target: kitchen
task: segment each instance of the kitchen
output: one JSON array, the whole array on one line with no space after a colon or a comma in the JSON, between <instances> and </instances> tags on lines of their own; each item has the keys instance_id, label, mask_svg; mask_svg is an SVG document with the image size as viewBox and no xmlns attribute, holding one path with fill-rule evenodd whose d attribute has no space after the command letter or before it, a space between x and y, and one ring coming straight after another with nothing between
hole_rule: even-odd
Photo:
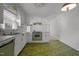
<instances>
[{"instance_id":1,"label":"kitchen","mask_svg":"<svg viewBox=\"0 0 79 59\"><path fill-rule=\"evenodd\" d=\"M16 56L20 55L20 54L23 50L24 49L29 47L27 45L33 44L33 43L38 45L39 46L38 44L47 44L51 45L48 43L52 40L64 42L64 43L73 48L75 48L71 50L73 50L74 52L74 49L76 50L78 51L76 51L71 55L75 55L74 53L76 53L77 52L77 55L79 55L79 52L78 54L79 48L77 44L79 44L78 38L78 34L75 30L78 30L78 27L76 26L78 23L78 16L74 16L75 18L77 17L77 20L75 20L77 24L73 26L72 27L72 23L74 23L74 18L70 23L69 16L71 17L75 14L73 13L77 14L79 7L73 8L75 9L70 11L70 13L68 9L66 14L66 12L62 12L61 10L61 6L63 5L62 3L58 4L59 3L53 4L55 3L28 3L30 4L26 3L0 3L0 56ZM74 30L70 30L71 29L72 29ZM75 41L73 40L76 39ZM30 55L32 54L27 54ZM59 20L60 18L60 22ZM59 45L61 45L60 43ZM75 28L77 29L74 29ZM73 34L74 33L76 34Z\"/></svg>"},{"instance_id":2,"label":"kitchen","mask_svg":"<svg viewBox=\"0 0 79 59\"><path fill-rule=\"evenodd\" d=\"M1 45L0 52L1 50L0 55L17 55L21 50L26 43L27 42L25 38L26 38L27 35L26 34L23 29L21 29L20 25L22 24L20 23L21 21L20 15L21 14L17 13L21 11L16 11L16 5L14 4L0 4L1 9L0 10L1 11L0 16L1 14L0 21L0 47ZM26 31L26 27L21 26L23 27L21 28L25 28ZM24 25L23 22L22 25ZM8 52L6 52L7 49ZM10 43L12 44L7 44ZM19 32L18 30L19 28ZM6 50L5 48L6 46ZM11 49L8 49L9 48Z\"/></svg>"},{"instance_id":3,"label":"kitchen","mask_svg":"<svg viewBox=\"0 0 79 59\"><path fill-rule=\"evenodd\" d=\"M36 43L37 42L37 43L40 42L41 43L41 42L48 42L49 40L48 39L49 36L48 36L49 34L48 33L47 34L45 33L45 34L43 34L41 33L41 38L40 39L42 39L43 38L43 40L36 40L36 41L32 40L33 35L32 34L36 33L37 31L36 31L37 29L34 29L35 26L34 26L34 24L30 24L30 25L28 25L29 22L27 22L28 20L25 20L27 17L23 16L26 15L22 8L20 8L20 6L16 4L0 4L0 6L2 10L1 10L2 12L1 12L1 17L2 19L0 19L0 39L1 41L0 41L1 42L0 45L1 45L1 48L3 47L5 51L5 48L3 46L5 46L8 43L13 41L13 45L9 48L13 50L10 50L11 53L11 55L18 55L28 41L30 44L31 42L35 42ZM42 30L40 30L38 29L39 34L36 35L39 35L41 31L42 32L43 29L44 29L43 27L45 27L46 30L46 25L43 26L43 27L39 25L43 25L43 24L37 23L37 26L36 27L38 26L38 28L41 27L43 28ZM8 55L9 54L10 55L10 53L3 52L2 49L0 49L2 52L0 53L0 55ZM32 30L29 29L31 28ZM26 39L29 39L29 40ZM9 52L9 49L8 52ZM2 17L2 16L4 16ZM32 32L34 32L32 33ZM43 35L43 37L42 36ZM31 36L29 37L29 36ZM16 7L17 7L17 8ZM22 20L21 19L22 19ZM26 22L27 22L27 23ZM33 28L32 27L33 27ZM46 38L45 38L46 37ZM47 40L46 40L47 39ZM9 44L10 45L10 44Z\"/></svg>"}]
</instances>

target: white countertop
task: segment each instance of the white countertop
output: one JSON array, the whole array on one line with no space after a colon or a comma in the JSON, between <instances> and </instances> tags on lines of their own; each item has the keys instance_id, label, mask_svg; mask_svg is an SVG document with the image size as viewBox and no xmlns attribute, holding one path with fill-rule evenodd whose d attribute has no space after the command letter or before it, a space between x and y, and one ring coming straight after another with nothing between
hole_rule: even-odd
<instances>
[{"instance_id":1,"label":"white countertop","mask_svg":"<svg viewBox=\"0 0 79 59\"><path fill-rule=\"evenodd\" d=\"M0 36L0 42L7 39L14 37L15 36Z\"/></svg>"},{"instance_id":2,"label":"white countertop","mask_svg":"<svg viewBox=\"0 0 79 59\"><path fill-rule=\"evenodd\" d=\"M14 36L6 35L8 36L0 36L0 46L2 46L2 45L7 43L11 41L12 39L13 41Z\"/></svg>"}]
</instances>

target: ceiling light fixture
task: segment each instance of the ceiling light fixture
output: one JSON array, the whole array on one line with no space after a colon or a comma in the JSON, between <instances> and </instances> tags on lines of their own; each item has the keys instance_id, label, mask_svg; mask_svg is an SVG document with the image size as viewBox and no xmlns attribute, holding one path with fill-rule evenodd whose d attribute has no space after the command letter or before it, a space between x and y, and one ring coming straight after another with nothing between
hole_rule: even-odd
<instances>
[{"instance_id":1,"label":"ceiling light fixture","mask_svg":"<svg viewBox=\"0 0 79 59\"><path fill-rule=\"evenodd\" d=\"M65 3L61 9L61 11L69 11L75 8L77 5L76 3Z\"/></svg>"}]
</instances>

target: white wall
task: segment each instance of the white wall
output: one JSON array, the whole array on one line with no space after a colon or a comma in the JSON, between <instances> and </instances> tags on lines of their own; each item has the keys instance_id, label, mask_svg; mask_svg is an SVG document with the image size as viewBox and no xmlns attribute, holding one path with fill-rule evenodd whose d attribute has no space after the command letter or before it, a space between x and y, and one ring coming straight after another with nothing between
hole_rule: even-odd
<instances>
[{"instance_id":1,"label":"white wall","mask_svg":"<svg viewBox=\"0 0 79 59\"><path fill-rule=\"evenodd\" d=\"M69 12L66 12L61 15L60 16L60 20L58 20L59 28L60 30L61 28L60 33L60 37L59 37L61 41L70 46L79 51L79 7L78 5L75 9Z\"/></svg>"},{"instance_id":2,"label":"white wall","mask_svg":"<svg viewBox=\"0 0 79 59\"><path fill-rule=\"evenodd\" d=\"M60 32L59 23L58 25L58 20L60 20L60 16L55 17L53 20L53 18L49 21L50 27L50 35L51 39L55 39L55 40L59 38Z\"/></svg>"}]
</instances>

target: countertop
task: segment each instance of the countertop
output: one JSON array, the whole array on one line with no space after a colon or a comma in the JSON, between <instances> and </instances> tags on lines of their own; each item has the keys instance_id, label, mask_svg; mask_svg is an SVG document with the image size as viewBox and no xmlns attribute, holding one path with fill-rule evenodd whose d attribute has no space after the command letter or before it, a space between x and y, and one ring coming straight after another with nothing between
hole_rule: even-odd
<instances>
[{"instance_id":1,"label":"countertop","mask_svg":"<svg viewBox=\"0 0 79 59\"><path fill-rule=\"evenodd\" d=\"M1 46L9 42L14 39L14 36L13 36L7 35L9 36L0 36L0 46Z\"/></svg>"},{"instance_id":2,"label":"countertop","mask_svg":"<svg viewBox=\"0 0 79 59\"><path fill-rule=\"evenodd\" d=\"M7 35L9 36L0 36L0 42L10 38L15 37L13 36Z\"/></svg>"}]
</instances>

